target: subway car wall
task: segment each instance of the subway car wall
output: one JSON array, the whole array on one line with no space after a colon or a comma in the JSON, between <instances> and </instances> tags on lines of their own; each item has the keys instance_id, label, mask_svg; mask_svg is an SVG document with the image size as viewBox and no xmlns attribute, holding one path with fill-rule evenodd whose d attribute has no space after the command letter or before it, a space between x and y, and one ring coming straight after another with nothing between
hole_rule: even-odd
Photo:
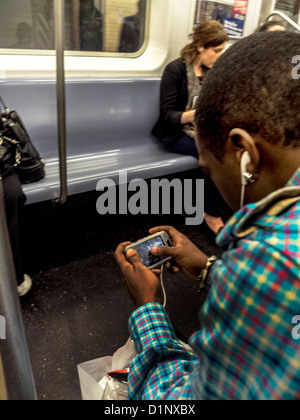
<instances>
[{"instance_id":1,"label":"subway car wall","mask_svg":"<svg viewBox=\"0 0 300 420\"><path fill-rule=\"evenodd\" d=\"M159 89L161 75L166 64L179 56L180 47L187 43L194 26L203 18L219 18L213 11L221 9L218 2L203 2L186 1L183 8L180 0L110 1L68 1L64 2L65 89L66 93L66 145L68 176L68 193L72 195L94 190L98 181L109 172L115 182L120 171L128 171L133 175L132 166L144 179L195 168L195 163L185 157L170 154L153 140L151 131L159 113ZM4 3L0 19L0 28L7 36L0 36L0 70L1 94L8 107L18 110L35 145L46 162L46 179L37 184L24 187L28 204L54 199L59 196L60 187L56 83L56 61L54 49L55 18L53 1L13 1ZM243 34L251 33L257 24L257 2L249 1L246 18L243 23ZM230 1L225 10L233 11L234 1ZM128 21L135 30L129 34ZM129 41L133 38L139 40L135 46ZM100 29L91 33L90 27ZM132 159L134 152L139 154Z\"/></svg>"}]
</instances>

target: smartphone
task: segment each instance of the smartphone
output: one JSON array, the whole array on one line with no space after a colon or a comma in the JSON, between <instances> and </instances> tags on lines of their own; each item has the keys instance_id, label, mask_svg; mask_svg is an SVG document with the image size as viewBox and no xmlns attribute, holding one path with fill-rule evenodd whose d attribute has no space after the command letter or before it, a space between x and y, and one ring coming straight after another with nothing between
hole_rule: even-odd
<instances>
[{"instance_id":1,"label":"smartphone","mask_svg":"<svg viewBox=\"0 0 300 420\"><path fill-rule=\"evenodd\" d=\"M153 247L158 246L172 246L171 240L169 236L166 232L162 231L158 233L150 236L149 236L138 241L126 247L125 252L126 252L130 249L134 249L139 255L144 265L150 269L156 268L162 265L167 261L171 260L171 257L159 257L154 255L150 252Z\"/></svg>"},{"instance_id":2,"label":"smartphone","mask_svg":"<svg viewBox=\"0 0 300 420\"><path fill-rule=\"evenodd\" d=\"M196 109L197 101L199 97L200 96L196 96L193 98L191 110L195 110Z\"/></svg>"}]
</instances>

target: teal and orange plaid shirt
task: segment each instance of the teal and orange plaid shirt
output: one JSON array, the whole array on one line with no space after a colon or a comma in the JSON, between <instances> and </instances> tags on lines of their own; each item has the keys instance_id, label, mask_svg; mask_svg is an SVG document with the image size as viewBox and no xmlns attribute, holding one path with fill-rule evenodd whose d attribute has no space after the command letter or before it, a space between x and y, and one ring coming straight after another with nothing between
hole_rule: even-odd
<instances>
[{"instance_id":1,"label":"teal and orange plaid shirt","mask_svg":"<svg viewBox=\"0 0 300 420\"><path fill-rule=\"evenodd\" d=\"M229 246L221 259L216 262L209 276L209 294L200 312L200 329L189 340L192 351L183 346L177 339L164 308L158 302L146 305L133 312L129 322L130 333L138 354L131 364L129 379L129 398L134 399L160 400L165 399L177 400L184 399L205 400L214 399L233 400L300 399L300 331L294 320L300 317L300 168L284 189L277 191L258 203L244 207L229 221L217 241L220 246Z\"/></svg>"}]
</instances>

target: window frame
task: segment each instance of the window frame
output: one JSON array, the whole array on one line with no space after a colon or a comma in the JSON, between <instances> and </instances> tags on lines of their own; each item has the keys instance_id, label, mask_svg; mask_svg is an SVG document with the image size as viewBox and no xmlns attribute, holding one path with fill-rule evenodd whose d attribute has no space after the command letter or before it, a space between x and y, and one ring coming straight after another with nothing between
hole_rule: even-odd
<instances>
[{"instance_id":1,"label":"window frame","mask_svg":"<svg viewBox=\"0 0 300 420\"><path fill-rule=\"evenodd\" d=\"M192 23L195 0L185 0L184 9L182 5L182 0L153 0L149 3L147 35L139 54L119 53L102 53L96 56L95 54L65 52L65 66L66 78L101 78L140 77L160 77L167 63L178 57L181 46L189 42L189 34ZM14 50L0 49L0 83L8 79L28 78L34 80L55 78L56 70L56 55L55 51L36 50Z\"/></svg>"},{"instance_id":2,"label":"window frame","mask_svg":"<svg viewBox=\"0 0 300 420\"><path fill-rule=\"evenodd\" d=\"M143 43L138 51L131 53L126 53L115 51L83 51L71 50L65 49L65 55L69 57L115 57L120 58L124 57L129 58L136 58L142 56L146 50L149 40L149 32L151 13L151 4L153 0L147 0L146 10L145 17L145 34ZM43 56L55 56L55 49L51 50L43 49L29 49L7 48L0 48L0 56L3 55Z\"/></svg>"}]
</instances>

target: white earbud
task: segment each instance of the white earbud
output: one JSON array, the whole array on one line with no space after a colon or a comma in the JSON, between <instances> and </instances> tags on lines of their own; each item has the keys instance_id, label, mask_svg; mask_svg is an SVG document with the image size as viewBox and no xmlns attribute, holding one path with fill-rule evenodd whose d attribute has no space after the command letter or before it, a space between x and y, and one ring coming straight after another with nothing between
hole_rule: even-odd
<instances>
[{"instance_id":1,"label":"white earbud","mask_svg":"<svg viewBox=\"0 0 300 420\"><path fill-rule=\"evenodd\" d=\"M241 184L245 186L248 185L252 176L247 170L247 166L251 161L251 159L249 154L246 150L242 155L240 164L241 178Z\"/></svg>"},{"instance_id":2,"label":"white earbud","mask_svg":"<svg viewBox=\"0 0 300 420\"><path fill-rule=\"evenodd\" d=\"M250 173L247 170L247 166L251 161L250 155L246 150L242 155L240 164L241 178L241 194L240 207L242 208L244 204L245 196L245 190L247 185L256 181L254 176Z\"/></svg>"}]
</instances>

